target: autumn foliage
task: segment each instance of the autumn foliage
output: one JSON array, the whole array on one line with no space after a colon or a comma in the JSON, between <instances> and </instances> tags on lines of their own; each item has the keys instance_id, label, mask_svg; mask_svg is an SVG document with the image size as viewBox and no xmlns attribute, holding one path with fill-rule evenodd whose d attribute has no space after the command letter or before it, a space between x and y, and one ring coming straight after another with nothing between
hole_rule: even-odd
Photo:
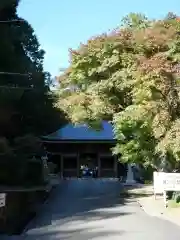
<instances>
[{"instance_id":1,"label":"autumn foliage","mask_svg":"<svg viewBox=\"0 0 180 240\"><path fill-rule=\"evenodd\" d=\"M178 18L174 15L170 13L165 19L161 20L152 21L140 14L131 14L123 19L123 23L122 27L88 40L86 44L81 44L77 50L70 50L70 66L64 74L59 77L61 87L59 91L59 102L57 103L68 115L73 123L87 122L91 125L105 119L112 121L117 142L114 153L122 155L121 160L133 162L138 162L159 167L165 158L169 168L173 168L180 158L180 136L179 132L180 122L180 106L179 89L180 67L179 63L180 59L180 26Z\"/></svg>"}]
</instances>

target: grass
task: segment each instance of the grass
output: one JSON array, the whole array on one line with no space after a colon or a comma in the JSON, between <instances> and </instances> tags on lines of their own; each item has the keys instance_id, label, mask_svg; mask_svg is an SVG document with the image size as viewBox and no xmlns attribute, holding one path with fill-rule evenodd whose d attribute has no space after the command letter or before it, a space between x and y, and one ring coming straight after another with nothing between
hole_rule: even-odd
<instances>
[{"instance_id":1,"label":"grass","mask_svg":"<svg viewBox=\"0 0 180 240\"><path fill-rule=\"evenodd\" d=\"M173 208L180 208L180 203L178 203L174 200L169 200L168 203L168 207Z\"/></svg>"},{"instance_id":2,"label":"grass","mask_svg":"<svg viewBox=\"0 0 180 240\"><path fill-rule=\"evenodd\" d=\"M147 185L153 184L153 181L151 180L145 180L144 184Z\"/></svg>"}]
</instances>

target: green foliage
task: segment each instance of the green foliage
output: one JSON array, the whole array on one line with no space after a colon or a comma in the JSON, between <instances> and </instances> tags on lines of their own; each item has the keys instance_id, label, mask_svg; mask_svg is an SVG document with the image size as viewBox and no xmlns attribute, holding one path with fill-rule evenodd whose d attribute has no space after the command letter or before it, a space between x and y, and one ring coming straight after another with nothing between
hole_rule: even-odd
<instances>
[{"instance_id":1,"label":"green foliage","mask_svg":"<svg viewBox=\"0 0 180 240\"><path fill-rule=\"evenodd\" d=\"M0 140L0 181L1 185L16 186L26 186L38 185L43 184L43 168L41 159L32 159L32 157L37 155L41 156L43 150L40 142L38 138L31 135L21 137L17 137L14 141L13 148L7 140L8 139L2 138Z\"/></svg>"},{"instance_id":2,"label":"green foliage","mask_svg":"<svg viewBox=\"0 0 180 240\"><path fill-rule=\"evenodd\" d=\"M3 158L1 158L0 165L0 181L1 185L10 186L22 186L27 187L32 186L43 185L44 183L43 174L43 170L42 161L37 159L33 161L30 159L26 158L23 156L11 155L13 156L3 156Z\"/></svg>"},{"instance_id":3,"label":"green foliage","mask_svg":"<svg viewBox=\"0 0 180 240\"><path fill-rule=\"evenodd\" d=\"M61 85L59 92L59 102L56 104L67 113L73 123L100 121L103 119L107 119L113 122L114 130L117 141L116 147L113 149L115 154L121 154L121 160L128 162L136 162L157 167L161 166L161 158L168 160L171 164L171 168L174 168L176 163L180 159L179 152L180 147L179 122L180 115L179 82L180 36L179 34L180 24L174 15L170 14L163 20L152 21L147 19L144 15L133 13L123 19L122 27L108 34L104 34L91 39L85 44L81 44L77 50L70 50L71 62L69 69L62 75L59 78Z\"/></svg>"},{"instance_id":4,"label":"green foliage","mask_svg":"<svg viewBox=\"0 0 180 240\"><path fill-rule=\"evenodd\" d=\"M114 115L114 130L116 137L118 141L114 149L114 153L117 154L122 153L121 161L128 161L136 163L145 164L150 164L156 160L156 156L153 155L156 144L156 140L153 135L151 126L150 122L150 118L145 117L147 116L142 106L131 105L123 111L119 113Z\"/></svg>"},{"instance_id":5,"label":"green foliage","mask_svg":"<svg viewBox=\"0 0 180 240\"><path fill-rule=\"evenodd\" d=\"M142 14L130 13L130 14L122 19L122 24L123 22L122 26L128 28L133 28L138 29L145 28L149 26L151 22L148 20L146 16Z\"/></svg>"},{"instance_id":6,"label":"green foliage","mask_svg":"<svg viewBox=\"0 0 180 240\"><path fill-rule=\"evenodd\" d=\"M25 182L40 181L42 169L42 161L33 163L29 161L33 155L41 155L42 148L37 136L49 133L58 129L64 122L64 116L60 110L55 107L56 97L50 90L50 85L52 81L50 73L44 71L43 64L45 51L41 47L33 28L25 19L20 18L17 14L17 8L20 0L0 0L0 29L1 33L0 42L0 184L21 184Z\"/></svg>"},{"instance_id":7,"label":"green foliage","mask_svg":"<svg viewBox=\"0 0 180 240\"><path fill-rule=\"evenodd\" d=\"M33 28L25 19L20 18L17 14L17 8L19 1L16 0L1 1L0 8L0 21L11 21L9 22L0 22L1 37L0 40L0 72L4 72L0 76L0 135L9 138L13 138L19 135L27 134L31 133L37 135L50 133L60 127L63 122L64 116L54 105L56 96L50 91L51 75L43 70L43 64L45 51L41 47ZM10 20L21 20L16 22ZM18 75L12 73L14 73L21 73Z\"/></svg>"}]
</instances>

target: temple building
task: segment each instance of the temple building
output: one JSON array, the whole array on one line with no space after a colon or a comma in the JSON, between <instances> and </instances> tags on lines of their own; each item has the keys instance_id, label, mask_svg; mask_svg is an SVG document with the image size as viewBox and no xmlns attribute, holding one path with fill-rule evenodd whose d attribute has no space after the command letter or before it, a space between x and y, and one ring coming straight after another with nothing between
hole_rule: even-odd
<instances>
[{"instance_id":1,"label":"temple building","mask_svg":"<svg viewBox=\"0 0 180 240\"><path fill-rule=\"evenodd\" d=\"M42 138L42 140L47 151L51 156L51 161L57 164L57 171L61 177L81 177L81 166L85 165L91 168L97 168L98 172L98 177L116 178L123 175L125 170L124 165L119 162L116 156L112 156L112 148L116 143L113 132L112 125L106 121L102 121L102 129L98 131L93 130L86 125L81 125L75 126L71 124L67 124L66 126L51 134Z\"/></svg>"}]
</instances>

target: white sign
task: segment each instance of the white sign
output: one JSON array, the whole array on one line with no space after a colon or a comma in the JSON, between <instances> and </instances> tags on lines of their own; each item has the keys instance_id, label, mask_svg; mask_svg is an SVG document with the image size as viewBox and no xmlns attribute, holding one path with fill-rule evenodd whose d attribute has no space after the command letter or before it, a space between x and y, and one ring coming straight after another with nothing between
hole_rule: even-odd
<instances>
[{"instance_id":1,"label":"white sign","mask_svg":"<svg viewBox=\"0 0 180 240\"><path fill-rule=\"evenodd\" d=\"M0 207L4 207L6 203L6 194L4 193L0 193Z\"/></svg>"},{"instance_id":2,"label":"white sign","mask_svg":"<svg viewBox=\"0 0 180 240\"><path fill-rule=\"evenodd\" d=\"M159 172L155 172L153 173L154 187L154 195L156 199L156 194L164 193L163 194L165 207L169 206L168 205L167 197L166 195L166 191L180 191L180 173L171 173Z\"/></svg>"},{"instance_id":3,"label":"white sign","mask_svg":"<svg viewBox=\"0 0 180 240\"><path fill-rule=\"evenodd\" d=\"M164 178L164 172L154 172L153 175L154 191L154 194L162 194L164 190L163 182Z\"/></svg>"},{"instance_id":4,"label":"white sign","mask_svg":"<svg viewBox=\"0 0 180 240\"><path fill-rule=\"evenodd\" d=\"M180 191L180 173L172 173L158 172L154 172L153 174L154 192L155 194L162 193L165 191Z\"/></svg>"},{"instance_id":5,"label":"white sign","mask_svg":"<svg viewBox=\"0 0 180 240\"><path fill-rule=\"evenodd\" d=\"M163 189L166 191L180 191L180 173L164 173L163 182Z\"/></svg>"}]
</instances>

